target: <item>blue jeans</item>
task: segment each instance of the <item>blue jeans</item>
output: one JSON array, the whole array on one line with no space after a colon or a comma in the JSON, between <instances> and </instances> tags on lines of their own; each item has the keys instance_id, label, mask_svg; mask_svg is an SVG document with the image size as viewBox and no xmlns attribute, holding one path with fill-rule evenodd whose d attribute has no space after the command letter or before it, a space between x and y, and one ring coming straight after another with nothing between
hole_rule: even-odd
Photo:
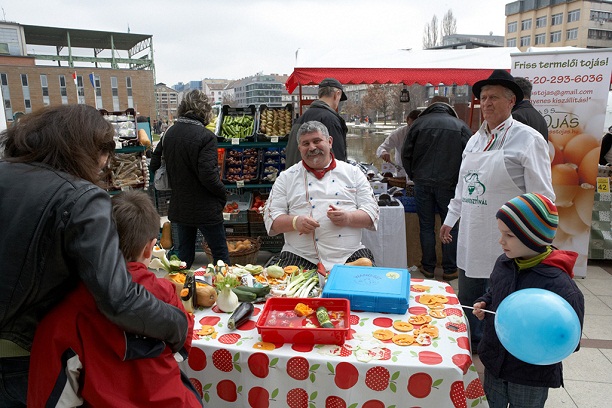
<instances>
[{"instance_id":1,"label":"blue jeans","mask_svg":"<svg viewBox=\"0 0 612 408\"><path fill-rule=\"evenodd\" d=\"M526 386L506 381L495 377L485 369L485 378L483 386L490 408L507 408L509 403L510 408L543 408L547 399L549 388L547 387Z\"/></svg>"},{"instance_id":2,"label":"blue jeans","mask_svg":"<svg viewBox=\"0 0 612 408\"><path fill-rule=\"evenodd\" d=\"M458 298L461 304L467 306L473 306L477 298L478 298L484 294L488 288L488 279L470 278L465 276L465 271L459 268L458 281ZM473 315L472 310L468 309L464 309L470 328L470 335L473 354L477 352L477 347L483 335L484 321L479 320L476 316Z\"/></svg>"},{"instance_id":3,"label":"blue jeans","mask_svg":"<svg viewBox=\"0 0 612 408\"><path fill-rule=\"evenodd\" d=\"M211 225L201 225L197 227L176 223L178 238L178 257L187 264L187 268L191 268L195 258L195 250L197 230L201 232L209 248L214 259L214 265L219 260L223 260L226 264L230 264L229 255L226 238L225 230L223 222Z\"/></svg>"},{"instance_id":4,"label":"blue jeans","mask_svg":"<svg viewBox=\"0 0 612 408\"><path fill-rule=\"evenodd\" d=\"M450 200L454 197L454 190L446 188L426 186L415 184L415 194L416 212L418 216L420 232L420 241L422 252L422 259L421 261L423 269L428 272L434 272L437 263L436 254L436 241L435 220L436 212L441 216L442 223L446 217ZM448 244L442 244L442 267L445 274L451 274L455 272L457 268L456 262L458 227L458 222L451 230L452 242Z\"/></svg>"},{"instance_id":5,"label":"blue jeans","mask_svg":"<svg viewBox=\"0 0 612 408\"><path fill-rule=\"evenodd\" d=\"M26 407L30 356L25 357L14 357L0 358L0 408Z\"/></svg>"}]
</instances>

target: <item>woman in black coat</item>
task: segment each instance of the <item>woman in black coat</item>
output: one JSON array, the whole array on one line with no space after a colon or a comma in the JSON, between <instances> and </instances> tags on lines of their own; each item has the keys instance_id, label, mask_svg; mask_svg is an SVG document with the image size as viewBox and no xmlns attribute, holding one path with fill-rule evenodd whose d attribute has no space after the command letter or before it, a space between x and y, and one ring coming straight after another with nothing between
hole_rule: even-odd
<instances>
[{"instance_id":1,"label":"woman in black coat","mask_svg":"<svg viewBox=\"0 0 612 408\"><path fill-rule=\"evenodd\" d=\"M150 171L154 173L161 166L161 157L163 152L172 192L169 206L168 217L178 232L178 256L190 268L194 260L197 231L199 229L210 248L215 264L219 259L230 264L222 213L226 202L226 191L220 177L217 161L217 142L216 135L204 126L209 123L212 109L205 94L197 89L186 94L180 104L177 111L179 118L166 132L158 144L151 158Z\"/></svg>"}]
</instances>

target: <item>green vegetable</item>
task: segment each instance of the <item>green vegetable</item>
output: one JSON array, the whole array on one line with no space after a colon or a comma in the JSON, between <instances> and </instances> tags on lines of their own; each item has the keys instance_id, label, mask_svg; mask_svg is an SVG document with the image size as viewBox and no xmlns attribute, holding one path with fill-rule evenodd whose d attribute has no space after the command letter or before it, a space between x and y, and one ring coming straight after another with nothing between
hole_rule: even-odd
<instances>
[{"instance_id":1,"label":"green vegetable","mask_svg":"<svg viewBox=\"0 0 612 408\"><path fill-rule=\"evenodd\" d=\"M253 293L257 295L257 297L263 297L270 293L270 286L268 285L264 285L266 286L254 287L243 286L239 286L235 289L238 289L242 291L247 292Z\"/></svg>"},{"instance_id":2,"label":"green vegetable","mask_svg":"<svg viewBox=\"0 0 612 408\"><path fill-rule=\"evenodd\" d=\"M242 302L254 302L257 298L258 297L256 293L241 290L239 287L234 287L236 288L232 288L232 290L237 296L239 301Z\"/></svg>"},{"instance_id":3,"label":"green vegetable","mask_svg":"<svg viewBox=\"0 0 612 408\"><path fill-rule=\"evenodd\" d=\"M230 317L228 321L227 326L231 331L239 327L248 321L252 315L254 311L254 307L252 303L246 302L242 302L236 309Z\"/></svg>"},{"instance_id":4,"label":"green vegetable","mask_svg":"<svg viewBox=\"0 0 612 408\"><path fill-rule=\"evenodd\" d=\"M270 277L275 278L280 278L284 276L284 269L278 265L272 265L267 267L267 273Z\"/></svg>"},{"instance_id":5,"label":"green vegetable","mask_svg":"<svg viewBox=\"0 0 612 408\"><path fill-rule=\"evenodd\" d=\"M333 324L331 323L327 309L322 306L317 309L316 314L318 320L321 327L324 328L334 328Z\"/></svg>"}]
</instances>

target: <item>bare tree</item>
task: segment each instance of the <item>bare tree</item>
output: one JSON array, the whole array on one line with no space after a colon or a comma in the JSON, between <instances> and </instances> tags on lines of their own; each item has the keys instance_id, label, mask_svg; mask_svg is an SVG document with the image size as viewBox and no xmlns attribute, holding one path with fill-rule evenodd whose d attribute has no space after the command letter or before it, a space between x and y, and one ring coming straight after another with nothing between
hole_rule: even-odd
<instances>
[{"instance_id":1,"label":"bare tree","mask_svg":"<svg viewBox=\"0 0 612 408\"><path fill-rule=\"evenodd\" d=\"M398 89L401 89L399 85L394 85L388 84L380 85L376 84L369 87L366 94L362 100L367 109L375 111L377 114L382 112L384 123L386 124L388 115L393 113L395 109L395 105L399 100L399 93Z\"/></svg>"},{"instance_id":2,"label":"bare tree","mask_svg":"<svg viewBox=\"0 0 612 408\"><path fill-rule=\"evenodd\" d=\"M423 41L423 48L425 49L433 47L439 45L439 33L438 20L436 14L432 18L431 22L426 24L424 28Z\"/></svg>"},{"instance_id":3,"label":"bare tree","mask_svg":"<svg viewBox=\"0 0 612 408\"><path fill-rule=\"evenodd\" d=\"M456 34L457 30L457 23L455 18L451 9L449 9L442 19L441 34L442 38L447 35Z\"/></svg>"}]
</instances>

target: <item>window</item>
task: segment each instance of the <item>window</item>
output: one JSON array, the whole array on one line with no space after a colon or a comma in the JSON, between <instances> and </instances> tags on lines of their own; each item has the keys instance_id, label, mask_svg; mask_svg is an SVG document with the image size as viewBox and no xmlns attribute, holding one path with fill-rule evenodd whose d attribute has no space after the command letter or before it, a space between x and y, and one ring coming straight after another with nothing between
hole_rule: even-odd
<instances>
[{"instance_id":1,"label":"window","mask_svg":"<svg viewBox=\"0 0 612 408\"><path fill-rule=\"evenodd\" d=\"M60 89L60 94L62 98L62 103L68 103L67 102L67 97L66 80L64 75L60 75L59 77Z\"/></svg>"},{"instance_id":2,"label":"window","mask_svg":"<svg viewBox=\"0 0 612 408\"><path fill-rule=\"evenodd\" d=\"M531 37L529 36L524 36L520 38L520 46L522 47L526 46L530 46L531 42Z\"/></svg>"},{"instance_id":3,"label":"window","mask_svg":"<svg viewBox=\"0 0 612 408\"><path fill-rule=\"evenodd\" d=\"M21 79L23 88L24 87L28 87L28 79L27 74L21 74Z\"/></svg>"},{"instance_id":4,"label":"window","mask_svg":"<svg viewBox=\"0 0 612 408\"><path fill-rule=\"evenodd\" d=\"M590 20L593 21L598 21L602 23L610 21L612 18L612 12L608 12L595 10L591 10L590 13Z\"/></svg>"},{"instance_id":5,"label":"window","mask_svg":"<svg viewBox=\"0 0 612 408\"><path fill-rule=\"evenodd\" d=\"M571 22L579 21L580 19L580 9L576 9L568 12L567 21L568 23Z\"/></svg>"},{"instance_id":6,"label":"window","mask_svg":"<svg viewBox=\"0 0 612 408\"><path fill-rule=\"evenodd\" d=\"M526 19L521 22L521 30L530 30L532 26L532 19Z\"/></svg>"},{"instance_id":7,"label":"window","mask_svg":"<svg viewBox=\"0 0 612 408\"><path fill-rule=\"evenodd\" d=\"M551 25L553 26L562 24L563 20L563 13L559 13L551 16Z\"/></svg>"},{"instance_id":8,"label":"window","mask_svg":"<svg viewBox=\"0 0 612 408\"><path fill-rule=\"evenodd\" d=\"M546 41L546 34L544 33L540 34L536 34L534 37L534 41L535 45L544 45Z\"/></svg>"},{"instance_id":9,"label":"window","mask_svg":"<svg viewBox=\"0 0 612 408\"><path fill-rule=\"evenodd\" d=\"M48 85L47 76L45 75L40 75L42 91L43 96L49 96L48 89Z\"/></svg>"},{"instance_id":10,"label":"window","mask_svg":"<svg viewBox=\"0 0 612 408\"><path fill-rule=\"evenodd\" d=\"M573 28L575 29L571 29L567 30L567 40L576 40L578 37L578 28Z\"/></svg>"},{"instance_id":11,"label":"window","mask_svg":"<svg viewBox=\"0 0 612 408\"><path fill-rule=\"evenodd\" d=\"M512 33L517 31L517 27L518 23L516 22L512 22L508 23L508 33Z\"/></svg>"},{"instance_id":12,"label":"window","mask_svg":"<svg viewBox=\"0 0 612 408\"><path fill-rule=\"evenodd\" d=\"M111 82L112 96L118 96L118 88L117 77L111 77Z\"/></svg>"},{"instance_id":13,"label":"window","mask_svg":"<svg viewBox=\"0 0 612 408\"><path fill-rule=\"evenodd\" d=\"M126 77L126 84L128 98L132 96L132 84L131 77Z\"/></svg>"},{"instance_id":14,"label":"window","mask_svg":"<svg viewBox=\"0 0 612 408\"><path fill-rule=\"evenodd\" d=\"M31 109L31 103L30 99L25 99L24 102L26 110Z\"/></svg>"},{"instance_id":15,"label":"window","mask_svg":"<svg viewBox=\"0 0 612 408\"><path fill-rule=\"evenodd\" d=\"M506 42L506 46L509 47L516 47L516 38L512 38L514 39L508 39Z\"/></svg>"},{"instance_id":16,"label":"window","mask_svg":"<svg viewBox=\"0 0 612 408\"><path fill-rule=\"evenodd\" d=\"M562 41L561 40L561 31L557 31L555 32L551 32L550 35L550 43L554 43Z\"/></svg>"},{"instance_id":17,"label":"window","mask_svg":"<svg viewBox=\"0 0 612 408\"><path fill-rule=\"evenodd\" d=\"M536 28L539 28L546 27L547 23L547 16L542 16L544 17L540 17L536 18Z\"/></svg>"},{"instance_id":18,"label":"window","mask_svg":"<svg viewBox=\"0 0 612 408\"><path fill-rule=\"evenodd\" d=\"M25 113L29 113L32 111L31 106L31 99L29 87L27 74L21 74L22 90L24 101L25 109Z\"/></svg>"},{"instance_id":19,"label":"window","mask_svg":"<svg viewBox=\"0 0 612 408\"><path fill-rule=\"evenodd\" d=\"M3 72L0 76L1 85L7 86L8 84L7 74L4 73Z\"/></svg>"}]
</instances>

